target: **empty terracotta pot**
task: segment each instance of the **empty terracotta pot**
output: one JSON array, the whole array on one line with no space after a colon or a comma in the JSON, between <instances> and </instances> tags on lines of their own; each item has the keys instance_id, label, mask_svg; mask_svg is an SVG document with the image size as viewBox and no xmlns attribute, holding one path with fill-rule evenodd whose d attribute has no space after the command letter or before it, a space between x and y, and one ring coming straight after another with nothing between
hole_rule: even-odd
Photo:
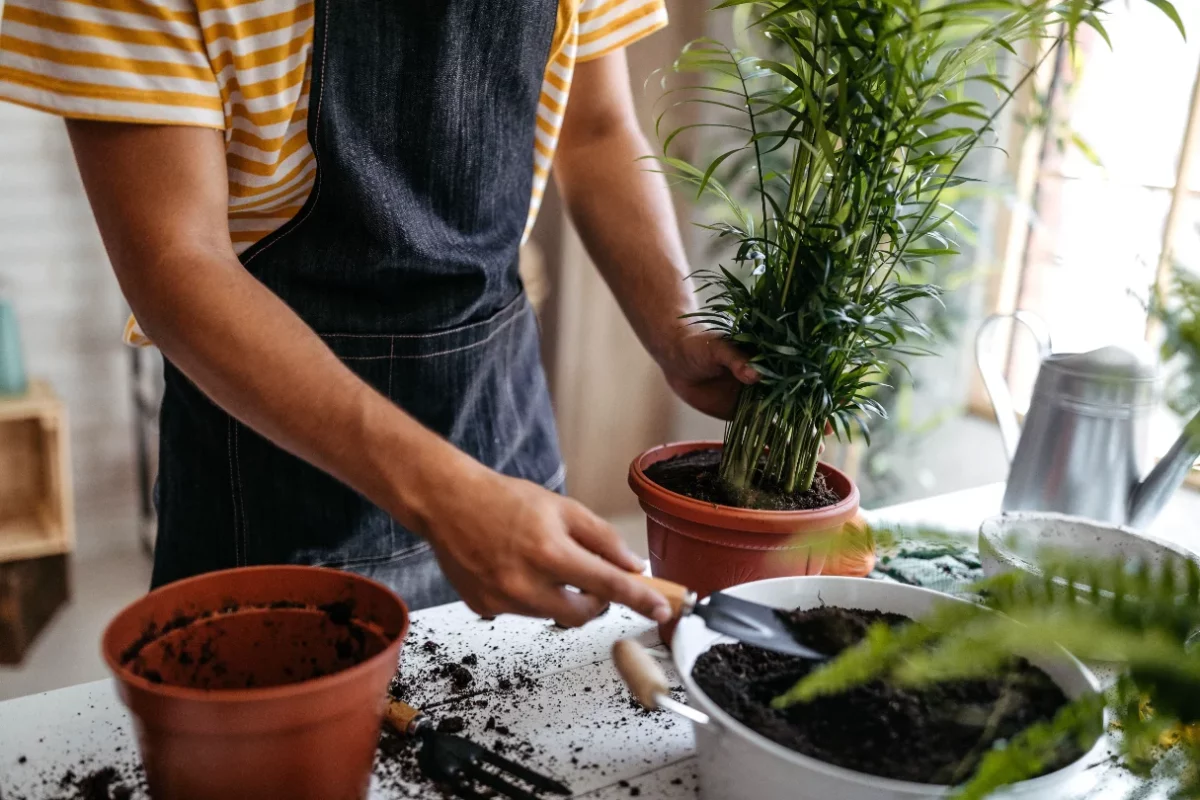
<instances>
[{"instance_id":1,"label":"empty terracotta pot","mask_svg":"<svg viewBox=\"0 0 1200 800\"><path fill-rule=\"evenodd\" d=\"M384 585L349 573L315 567L269 566L220 571L177 582L149 593L120 612L102 635L102 654L117 680L120 696L132 714L152 798L159 800L266 800L355 800L366 797L381 725L388 683L397 670L401 645L410 620L404 602Z\"/></svg>"},{"instance_id":2,"label":"empty terracotta pot","mask_svg":"<svg viewBox=\"0 0 1200 800\"><path fill-rule=\"evenodd\" d=\"M776 511L739 508L704 502L665 489L646 476L645 470L654 463L696 450L720 450L720 441L692 441L659 446L643 452L630 465L629 482L647 516L647 530L651 570L655 576L686 585L702 597L730 586L767 578L824 574L866 576L875 566L875 555L867 537L847 548L836 548L833 556L827 559L829 534L854 535L861 532L858 489L846 474L824 463L818 465L828 484L843 500L825 508L797 511ZM663 630L664 641L669 641L673 626Z\"/></svg>"}]
</instances>

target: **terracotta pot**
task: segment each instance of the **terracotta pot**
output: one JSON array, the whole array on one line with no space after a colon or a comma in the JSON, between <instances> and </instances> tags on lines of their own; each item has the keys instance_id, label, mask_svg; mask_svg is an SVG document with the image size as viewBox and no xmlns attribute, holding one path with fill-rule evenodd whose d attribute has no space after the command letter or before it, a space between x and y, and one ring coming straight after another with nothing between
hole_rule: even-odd
<instances>
[{"instance_id":1,"label":"terracotta pot","mask_svg":"<svg viewBox=\"0 0 1200 800\"><path fill-rule=\"evenodd\" d=\"M646 476L645 469L656 462L693 451L721 449L720 441L692 441L659 446L642 453L630 465L629 482L647 516L648 544L652 574L689 587L701 597L731 586L768 578L828 574L864 577L875 567L875 553L868 541L838 551L828 559L829 534L860 534L859 491L849 477L829 464L818 464L829 486L843 499L835 505L807 511L774 511L739 508L704 502L664 489ZM673 624L660 628L665 641L670 641Z\"/></svg>"},{"instance_id":2,"label":"terracotta pot","mask_svg":"<svg viewBox=\"0 0 1200 800\"><path fill-rule=\"evenodd\" d=\"M314 567L267 566L215 572L164 586L129 605L110 623L102 638L103 656L115 676L121 698L132 713L151 794L155 800L261 800L272 797L293 800L349 800L366 797L389 682L395 673L409 620L405 603L385 586L352 574Z\"/></svg>"}]
</instances>

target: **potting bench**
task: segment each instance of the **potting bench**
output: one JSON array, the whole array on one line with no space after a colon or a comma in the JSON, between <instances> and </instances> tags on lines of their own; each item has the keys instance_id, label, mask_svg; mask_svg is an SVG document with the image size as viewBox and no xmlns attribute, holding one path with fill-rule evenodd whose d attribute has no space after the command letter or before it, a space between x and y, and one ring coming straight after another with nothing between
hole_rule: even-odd
<instances>
[{"instance_id":1,"label":"potting bench","mask_svg":"<svg viewBox=\"0 0 1200 800\"><path fill-rule=\"evenodd\" d=\"M617 638L635 636L646 646L662 648L653 625L618 607L581 630L562 630L545 621L508 617L484 622L459 603L417 612L405 651L402 672L411 682L411 701L439 717L462 716L467 726L464 734L490 746L499 741L509 754L569 782L578 798L693 798L696 790L691 724L665 712L647 713L632 706L608 658L611 645ZM111 764L127 777L137 771L137 754L129 718L105 680L0 703L0 799L60 797L59 782L70 769L77 776ZM945 529L970 530L999 505L1000 487L985 487L877 512L876 518L899 522L931 522ZM1195 547L1200 543L1200 495L1180 495L1155 527L1155 533ZM381 764L372 785L372 800L428 797L428 790ZM1090 798L1120 798L1135 785L1131 778L1108 763L1095 767L1101 782ZM458 690L439 667L465 659L474 678Z\"/></svg>"}]
</instances>

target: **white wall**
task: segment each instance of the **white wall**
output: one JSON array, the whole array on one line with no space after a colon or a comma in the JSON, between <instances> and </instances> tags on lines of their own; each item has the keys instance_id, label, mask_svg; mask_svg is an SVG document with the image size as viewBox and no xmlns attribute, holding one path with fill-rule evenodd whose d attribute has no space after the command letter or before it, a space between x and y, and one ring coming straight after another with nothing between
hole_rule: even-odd
<instances>
[{"instance_id":1,"label":"white wall","mask_svg":"<svg viewBox=\"0 0 1200 800\"><path fill-rule=\"evenodd\" d=\"M125 312L122 298L108 262L79 179L62 121L49 115L0 102L0 292L16 305L29 376L46 378L68 405L75 489L79 557L85 559L133 546L137 540L131 404L129 392L129 352L119 341Z\"/></svg>"}]
</instances>

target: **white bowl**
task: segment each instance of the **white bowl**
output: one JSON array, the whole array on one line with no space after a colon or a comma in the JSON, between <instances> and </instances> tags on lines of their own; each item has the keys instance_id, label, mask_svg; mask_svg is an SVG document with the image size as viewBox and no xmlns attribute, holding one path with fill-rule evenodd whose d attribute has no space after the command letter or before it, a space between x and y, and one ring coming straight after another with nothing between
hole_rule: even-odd
<instances>
[{"instance_id":1,"label":"white bowl","mask_svg":"<svg viewBox=\"0 0 1200 800\"><path fill-rule=\"evenodd\" d=\"M685 685L690 704L710 716L708 725L694 725L701 797L707 800L886 800L947 797L953 792L951 787L915 783L872 776L822 762L782 746L750 730L718 707L698 686L690 675L697 658L715 644L733 640L709 630L701 619L689 615L678 624L672 640L673 659ZM867 579L814 576L770 579L740 585L726 591L732 595L781 609L814 608L824 605L895 613L919 620L939 604L966 602L944 594L907 585ZM1019 799L1081 796L1095 784L1097 770L1087 768L1105 757L1103 736L1087 755L1053 773L1014 785L993 797ZM1093 673L1063 651L1061 657L1029 659L1051 677L1071 700L1100 689Z\"/></svg>"},{"instance_id":2,"label":"white bowl","mask_svg":"<svg viewBox=\"0 0 1200 800\"><path fill-rule=\"evenodd\" d=\"M1120 558L1131 563L1143 562L1157 569L1172 560L1184 559L1195 560L1197 556L1187 549L1130 528L1052 512L1009 512L986 519L981 526L978 544L981 562L985 573L989 577L1016 570L1039 576L1043 573L1031 560L1043 549L1070 555L1085 563L1090 560L1105 561Z\"/></svg>"}]
</instances>

